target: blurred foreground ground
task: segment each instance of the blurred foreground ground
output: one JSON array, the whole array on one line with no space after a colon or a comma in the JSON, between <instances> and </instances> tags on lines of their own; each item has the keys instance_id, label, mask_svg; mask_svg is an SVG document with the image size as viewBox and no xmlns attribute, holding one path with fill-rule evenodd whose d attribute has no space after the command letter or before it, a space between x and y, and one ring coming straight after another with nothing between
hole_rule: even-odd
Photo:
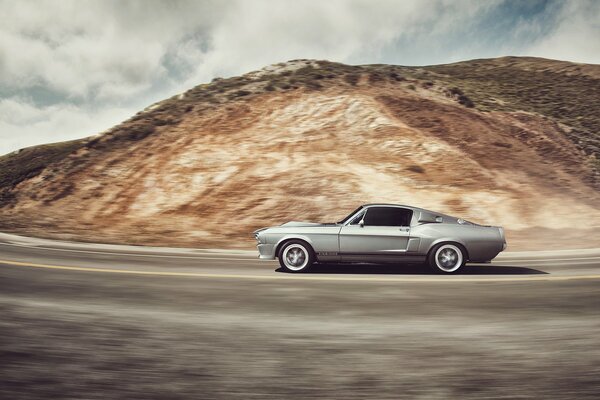
<instances>
[{"instance_id":1,"label":"blurred foreground ground","mask_svg":"<svg viewBox=\"0 0 600 400\"><path fill-rule=\"evenodd\" d=\"M0 397L14 399L54 398L235 399L328 398L337 399L494 398L596 398L600 388L600 289L599 280L471 283L331 282L183 278L59 271L2 266L0 272L3 289L0 294L1 375ZM166 260L161 268L168 270L172 266ZM272 264L265 265L265 272L272 271Z\"/></svg>"}]
</instances>

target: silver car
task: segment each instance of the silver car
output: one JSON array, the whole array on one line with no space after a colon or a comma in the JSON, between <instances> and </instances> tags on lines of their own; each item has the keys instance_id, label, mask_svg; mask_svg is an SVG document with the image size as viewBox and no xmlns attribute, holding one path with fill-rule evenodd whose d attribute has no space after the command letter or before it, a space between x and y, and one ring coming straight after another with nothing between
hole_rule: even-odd
<instances>
[{"instance_id":1,"label":"silver car","mask_svg":"<svg viewBox=\"0 0 600 400\"><path fill-rule=\"evenodd\" d=\"M316 263L347 262L367 262L374 263L387 262L426 263L435 271L441 273L457 273L467 262L488 263L507 247L503 227L484 226L439 213L411 206L388 204L367 204L358 208L342 220L336 223L289 222L278 226L260 229L254 232L260 258L271 260L277 258L282 268L289 272L304 272Z\"/></svg>"}]
</instances>

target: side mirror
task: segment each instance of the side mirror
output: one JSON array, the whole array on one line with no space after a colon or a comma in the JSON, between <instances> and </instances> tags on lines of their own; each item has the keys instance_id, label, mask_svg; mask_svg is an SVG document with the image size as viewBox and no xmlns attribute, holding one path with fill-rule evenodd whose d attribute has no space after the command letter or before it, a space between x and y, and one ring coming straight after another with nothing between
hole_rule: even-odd
<instances>
[{"instance_id":1,"label":"side mirror","mask_svg":"<svg viewBox=\"0 0 600 400\"><path fill-rule=\"evenodd\" d=\"M359 225L361 228L364 227L364 219L362 219L359 223Z\"/></svg>"}]
</instances>

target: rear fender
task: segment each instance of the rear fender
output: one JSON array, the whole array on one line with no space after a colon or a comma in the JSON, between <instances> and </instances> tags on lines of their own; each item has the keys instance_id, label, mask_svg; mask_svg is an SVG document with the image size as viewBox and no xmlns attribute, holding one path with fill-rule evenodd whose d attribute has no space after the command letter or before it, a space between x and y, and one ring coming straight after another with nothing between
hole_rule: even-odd
<instances>
[{"instance_id":1,"label":"rear fender","mask_svg":"<svg viewBox=\"0 0 600 400\"><path fill-rule=\"evenodd\" d=\"M443 243L456 243L460 245L464 249L466 253L465 256L466 260L469 260L469 249L465 242L462 240L450 237L446 237L442 238L439 238L432 242L430 246L427 251L427 255L436 245Z\"/></svg>"}]
</instances>

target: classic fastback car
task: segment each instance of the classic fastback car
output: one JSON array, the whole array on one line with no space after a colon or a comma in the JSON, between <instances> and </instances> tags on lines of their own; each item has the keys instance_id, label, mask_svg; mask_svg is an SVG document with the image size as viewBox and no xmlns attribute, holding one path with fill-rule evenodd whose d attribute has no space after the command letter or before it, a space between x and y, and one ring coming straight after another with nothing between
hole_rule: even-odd
<instances>
[{"instance_id":1,"label":"classic fastback car","mask_svg":"<svg viewBox=\"0 0 600 400\"><path fill-rule=\"evenodd\" d=\"M254 232L258 245L260 259L278 259L282 269L291 272L304 272L316 263L347 262L396 262L419 263L425 262L435 271L441 273L456 273L467 262L489 262L507 247L503 227L484 226L439 213L415 207L390 204L367 204L358 208L338 223L287 222L280 226L260 229Z\"/></svg>"}]
</instances>

